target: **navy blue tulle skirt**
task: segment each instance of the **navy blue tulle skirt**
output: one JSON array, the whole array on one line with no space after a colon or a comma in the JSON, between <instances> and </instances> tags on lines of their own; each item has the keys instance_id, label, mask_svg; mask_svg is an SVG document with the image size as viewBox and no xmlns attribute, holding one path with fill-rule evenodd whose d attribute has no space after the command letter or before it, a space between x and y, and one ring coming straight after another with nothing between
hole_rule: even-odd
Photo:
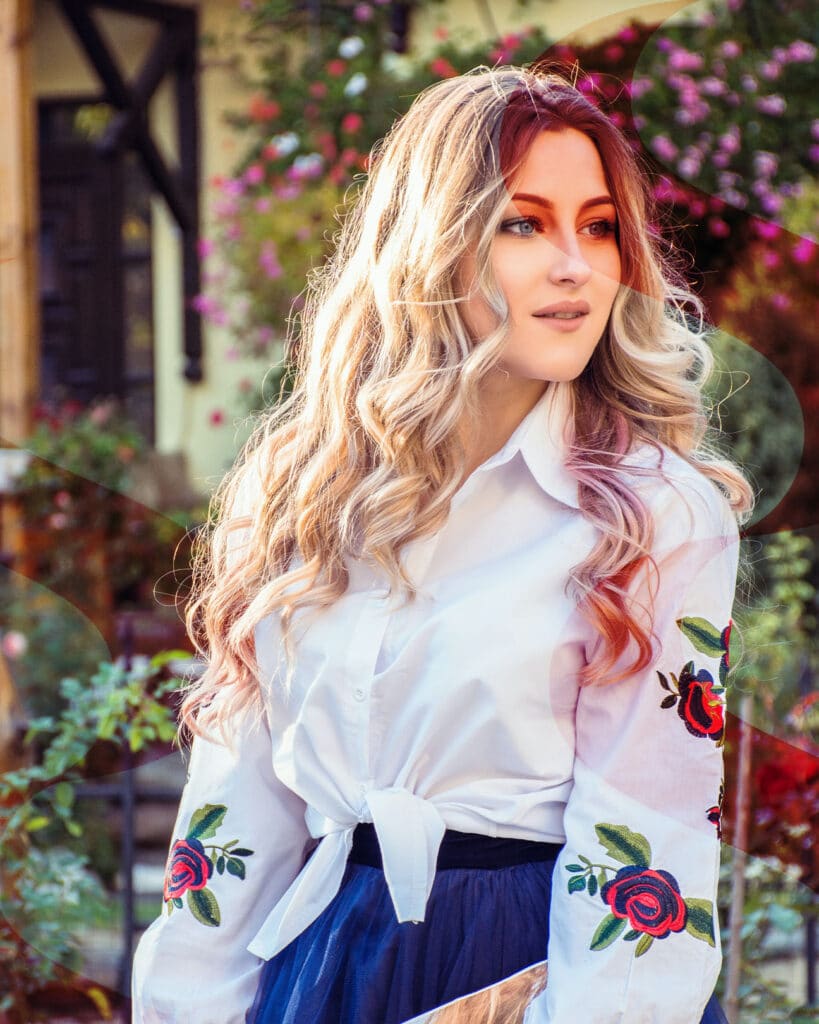
<instances>
[{"instance_id":1,"label":"navy blue tulle skirt","mask_svg":"<svg viewBox=\"0 0 819 1024\"><path fill-rule=\"evenodd\" d=\"M245 1019L248 1024L399 1024L501 981L547 958L548 924L553 869L559 845L491 838L447 831L438 857L438 867L423 923L398 923L383 873L373 827L359 825L354 835L354 844L338 894L313 923L264 966L254 1002ZM700 1024L728 1024L715 996L711 998Z\"/></svg>"}]
</instances>

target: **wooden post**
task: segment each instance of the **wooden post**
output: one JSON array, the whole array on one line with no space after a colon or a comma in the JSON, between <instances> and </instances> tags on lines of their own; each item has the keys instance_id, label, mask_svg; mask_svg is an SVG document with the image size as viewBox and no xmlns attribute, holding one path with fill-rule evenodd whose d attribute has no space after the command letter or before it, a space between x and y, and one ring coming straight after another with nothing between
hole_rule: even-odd
<instances>
[{"instance_id":1,"label":"wooden post","mask_svg":"<svg viewBox=\"0 0 819 1024\"><path fill-rule=\"evenodd\" d=\"M31 44L33 29L32 0L0 0L0 441L17 443L30 432L32 410L38 391L39 369L39 303L36 268L37 222L37 169L35 139L36 110L32 93Z\"/></svg>"},{"instance_id":2,"label":"wooden post","mask_svg":"<svg viewBox=\"0 0 819 1024\"><path fill-rule=\"evenodd\" d=\"M33 0L0 0L0 445L17 444L31 432L33 407L39 390L39 301L36 267L36 252L38 229L37 204L36 110L32 93L31 44L33 29ZM14 505L0 501L0 548L11 554L19 553L20 524Z\"/></svg>"}]
</instances>

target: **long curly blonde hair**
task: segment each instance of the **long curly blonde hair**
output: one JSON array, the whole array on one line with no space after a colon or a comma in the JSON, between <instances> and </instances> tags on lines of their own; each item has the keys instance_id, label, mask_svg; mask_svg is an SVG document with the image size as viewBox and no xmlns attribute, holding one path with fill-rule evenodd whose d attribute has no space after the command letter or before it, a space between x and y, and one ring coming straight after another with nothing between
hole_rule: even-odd
<instances>
[{"instance_id":1,"label":"long curly blonde hair","mask_svg":"<svg viewBox=\"0 0 819 1024\"><path fill-rule=\"evenodd\" d=\"M294 390L286 400L264 413L238 459L213 496L214 524L199 537L187 618L189 632L208 667L181 704L182 723L195 733L222 732L231 714L261 705L253 629L267 615L279 615L288 667L285 690L295 665L291 621L296 608L330 606L348 589L349 559L360 559L384 571L393 590L403 587L408 601L417 593L398 559L402 545L442 528L467 463L463 424L478 424L481 383L501 356L510 321L508 307L491 274L490 248L509 196L506 187L538 131L574 128L591 137L598 149L618 214L622 280L606 330L586 370L572 383L574 439L567 464L579 481L580 511L599 531L599 543L571 575L569 587L580 608L607 640L600 662L589 666L584 683L603 678L630 642L637 642L636 669L652 657L651 624L628 608L627 584L649 557L653 521L641 501L618 472L618 459L638 442L665 445L720 484L738 514L751 507L751 490L739 470L704 444L707 425L701 390L712 365L699 303L669 266L653 219L646 176L629 144L612 122L559 73L502 66L447 79L425 89L372 153L369 175L357 201L345 215L334 255L308 278L304 308L287 341L296 369ZM497 328L482 340L469 337L455 275L467 251L477 257L477 285L497 317Z\"/></svg>"}]
</instances>

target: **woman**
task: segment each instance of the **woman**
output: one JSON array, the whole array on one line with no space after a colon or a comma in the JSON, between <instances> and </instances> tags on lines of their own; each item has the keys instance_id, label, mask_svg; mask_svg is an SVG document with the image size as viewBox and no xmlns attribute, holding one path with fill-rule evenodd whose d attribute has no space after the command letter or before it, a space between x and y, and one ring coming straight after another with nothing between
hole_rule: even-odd
<instances>
[{"instance_id":1,"label":"woman","mask_svg":"<svg viewBox=\"0 0 819 1024\"><path fill-rule=\"evenodd\" d=\"M711 364L708 346L685 314L697 301L668 275L650 227L645 179L627 143L607 118L558 75L501 67L446 80L423 92L378 150L360 200L345 220L335 256L310 282L297 351L299 383L289 401L266 416L219 492L219 520L203 554L188 622L209 667L183 704L183 720L196 735L169 861L163 913L142 939L135 964L135 1021L399 1023L548 963L548 985L530 984L526 1022L552 1024L721 1021L712 993L720 965L716 899L723 698L737 557L737 517L750 507L750 490L738 470L705 447L701 389Z\"/></svg>"}]
</instances>

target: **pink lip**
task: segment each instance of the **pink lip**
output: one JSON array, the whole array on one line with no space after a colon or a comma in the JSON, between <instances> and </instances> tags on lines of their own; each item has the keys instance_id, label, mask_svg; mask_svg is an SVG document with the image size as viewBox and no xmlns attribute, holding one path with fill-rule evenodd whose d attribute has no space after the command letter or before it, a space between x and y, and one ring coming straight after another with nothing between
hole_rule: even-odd
<instances>
[{"instance_id":1,"label":"pink lip","mask_svg":"<svg viewBox=\"0 0 819 1024\"><path fill-rule=\"evenodd\" d=\"M563 301L540 309L533 313L534 316L544 316L555 313L573 313L588 314L591 308L587 302L579 301L575 302Z\"/></svg>"}]
</instances>

